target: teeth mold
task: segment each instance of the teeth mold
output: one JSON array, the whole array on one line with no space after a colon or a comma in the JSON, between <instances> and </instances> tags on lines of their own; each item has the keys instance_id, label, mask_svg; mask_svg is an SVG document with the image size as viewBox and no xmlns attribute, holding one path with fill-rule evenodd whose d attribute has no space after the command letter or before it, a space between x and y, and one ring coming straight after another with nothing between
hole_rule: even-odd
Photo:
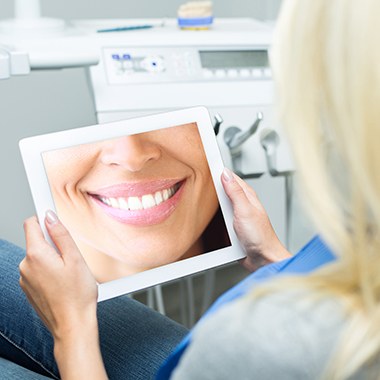
<instances>
[{"instance_id":1,"label":"teeth mold","mask_svg":"<svg viewBox=\"0 0 380 380\"><path fill-rule=\"evenodd\" d=\"M213 22L212 5L212 1L190 1L180 6L178 10L178 24L181 29L194 30L204 30L209 29Z\"/></svg>"}]
</instances>

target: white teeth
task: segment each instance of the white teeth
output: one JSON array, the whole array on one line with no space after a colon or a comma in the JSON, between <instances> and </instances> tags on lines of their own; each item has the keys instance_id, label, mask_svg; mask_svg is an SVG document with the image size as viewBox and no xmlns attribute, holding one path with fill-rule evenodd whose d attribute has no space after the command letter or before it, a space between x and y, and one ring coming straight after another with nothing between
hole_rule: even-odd
<instances>
[{"instance_id":1,"label":"white teeth","mask_svg":"<svg viewBox=\"0 0 380 380\"><path fill-rule=\"evenodd\" d=\"M158 205L172 197L175 194L179 187L180 186L176 185L170 188L155 192L154 194L146 194L141 197L131 196L133 197L123 198L124 197L116 198L112 197L108 198L102 197L99 198L103 203L113 208L125 210L139 210L151 208Z\"/></svg>"},{"instance_id":2,"label":"white teeth","mask_svg":"<svg viewBox=\"0 0 380 380\"><path fill-rule=\"evenodd\" d=\"M154 196L156 204L157 205L158 205L163 202L162 193L159 191L157 191Z\"/></svg>"},{"instance_id":3,"label":"white teeth","mask_svg":"<svg viewBox=\"0 0 380 380\"><path fill-rule=\"evenodd\" d=\"M127 210L129 210L129 208L127 200L124 198L118 198L119 202L120 209Z\"/></svg>"},{"instance_id":4,"label":"white teeth","mask_svg":"<svg viewBox=\"0 0 380 380\"><path fill-rule=\"evenodd\" d=\"M141 202L139 198L137 197L129 197L128 200L129 209L132 210L141 210L143 207Z\"/></svg>"},{"instance_id":5,"label":"white teeth","mask_svg":"<svg viewBox=\"0 0 380 380\"><path fill-rule=\"evenodd\" d=\"M154 195L148 194L150 195L146 195L142 196L142 204L144 209L150 208L155 206L156 205L155 200L153 196Z\"/></svg>"},{"instance_id":6,"label":"white teeth","mask_svg":"<svg viewBox=\"0 0 380 380\"><path fill-rule=\"evenodd\" d=\"M117 199L115 198L111 198L109 199L112 207L115 208L119 208L119 203Z\"/></svg>"},{"instance_id":7,"label":"white teeth","mask_svg":"<svg viewBox=\"0 0 380 380\"><path fill-rule=\"evenodd\" d=\"M162 192L164 202L165 201L169 199L169 193L168 189L164 189Z\"/></svg>"},{"instance_id":8,"label":"white teeth","mask_svg":"<svg viewBox=\"0 0 380 380\"><path fill-rule=\"evenodd\" d=\"M111 206L111 204L108 198L101 198L101 201L106 204L110 206Z\"/></svg>"}]
</instances>

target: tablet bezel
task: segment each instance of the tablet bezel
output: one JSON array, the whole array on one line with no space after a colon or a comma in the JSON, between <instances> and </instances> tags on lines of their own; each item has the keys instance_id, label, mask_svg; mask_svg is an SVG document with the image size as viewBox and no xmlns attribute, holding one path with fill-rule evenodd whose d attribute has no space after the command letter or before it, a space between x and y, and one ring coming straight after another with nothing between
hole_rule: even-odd
<instances>
[{"instance_id":1,"label":"tablet bezel","mask_svg":"<svg viewBox=\"0 0 380 380\"><path fill-rule=\"evenodd\" d=\"M118 279L99 284L99 291L98 302L144 289L153 286L174 280L241 259L245 256L233 228L233 221L232 206L224 191L220 179L224 166L207 107L193 107L184 109L150 115L104 124L100 124L25 138L18 142L30 187L38 219L46 239L51 243L44 221L46 210L56 210L45 169L42 154L47 151L51 151L77 145L99 141L187 124L196 122L202 142L226 226L230 239L231 245L221 249L189 258Z\"/></svg>"}]
</instances>

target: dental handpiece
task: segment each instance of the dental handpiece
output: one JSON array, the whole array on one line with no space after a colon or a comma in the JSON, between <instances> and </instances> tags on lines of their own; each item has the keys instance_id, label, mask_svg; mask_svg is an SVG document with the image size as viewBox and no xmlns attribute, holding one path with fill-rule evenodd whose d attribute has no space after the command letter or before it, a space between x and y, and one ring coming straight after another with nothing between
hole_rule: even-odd
<instances>
[{"instance_id":1,"label":"dental handpiece","mask_svg":"<svg viewBox=\"0 0 380 380\"><path fill-rule=\"evenodd\" d=\"M280 139L278 134L275 130L267 129L263 129L260 134L260 142L262 146L265 151L266 155L268 170L272 176L277 176L279 173L277 169L276 158L276 153L278 144L279 146Z\"/></svg>"},{"instance_id":2,"label":"dental handpiece","mask_svg":"<svg viewBox=\"0 0 380 380\"><path fill-rule=\"evenodd\" d=\"M263 114L260 112L258 112L255 121L250 128L243 132L235 135L233 139L231 139L230 146L229 144L231 150L235 149L239 147L251 136L256 132L263 118Z\"/></svg>"},{"instance_id":3,"label":"dental handpiece","mask_svg":"<svg viewBox=\"0 0 380 380\"><path fill-rule=\"evenodd\" d=\"M256 132L260 124L263 119L263 113L258 111L255 122L245 131L241 131L241 129L237 127L231 127L226 130L224 136L224 140L229 149L232 156L238 156L241 152L241 147L244 142Z\"/></svg>"}]
</instances>

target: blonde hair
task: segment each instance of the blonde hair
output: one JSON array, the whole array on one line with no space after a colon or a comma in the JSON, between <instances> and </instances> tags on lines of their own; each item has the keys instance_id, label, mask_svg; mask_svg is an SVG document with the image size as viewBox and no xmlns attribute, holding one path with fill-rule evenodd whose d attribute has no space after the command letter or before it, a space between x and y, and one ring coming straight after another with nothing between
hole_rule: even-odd
<instances>
[{"instance_id":1,"label":"blonde hair","mask_svg":"<svg viewBox=\"0 0 380 380\"><path fill-rule=\"evenodd\" d=\"M347 322L342 339L330 363L328 378L346 379L375 358L379 358L380 346L380 171L380 0L284 0L276 30L271 58L277 90L280 118L287 131L307 199L308 209L322 236L339 257L336 262L302 279L293 279L293 285L300 286L300 280L318 295L339 297L347 311Z\"/></svg>"}]
</instances>

